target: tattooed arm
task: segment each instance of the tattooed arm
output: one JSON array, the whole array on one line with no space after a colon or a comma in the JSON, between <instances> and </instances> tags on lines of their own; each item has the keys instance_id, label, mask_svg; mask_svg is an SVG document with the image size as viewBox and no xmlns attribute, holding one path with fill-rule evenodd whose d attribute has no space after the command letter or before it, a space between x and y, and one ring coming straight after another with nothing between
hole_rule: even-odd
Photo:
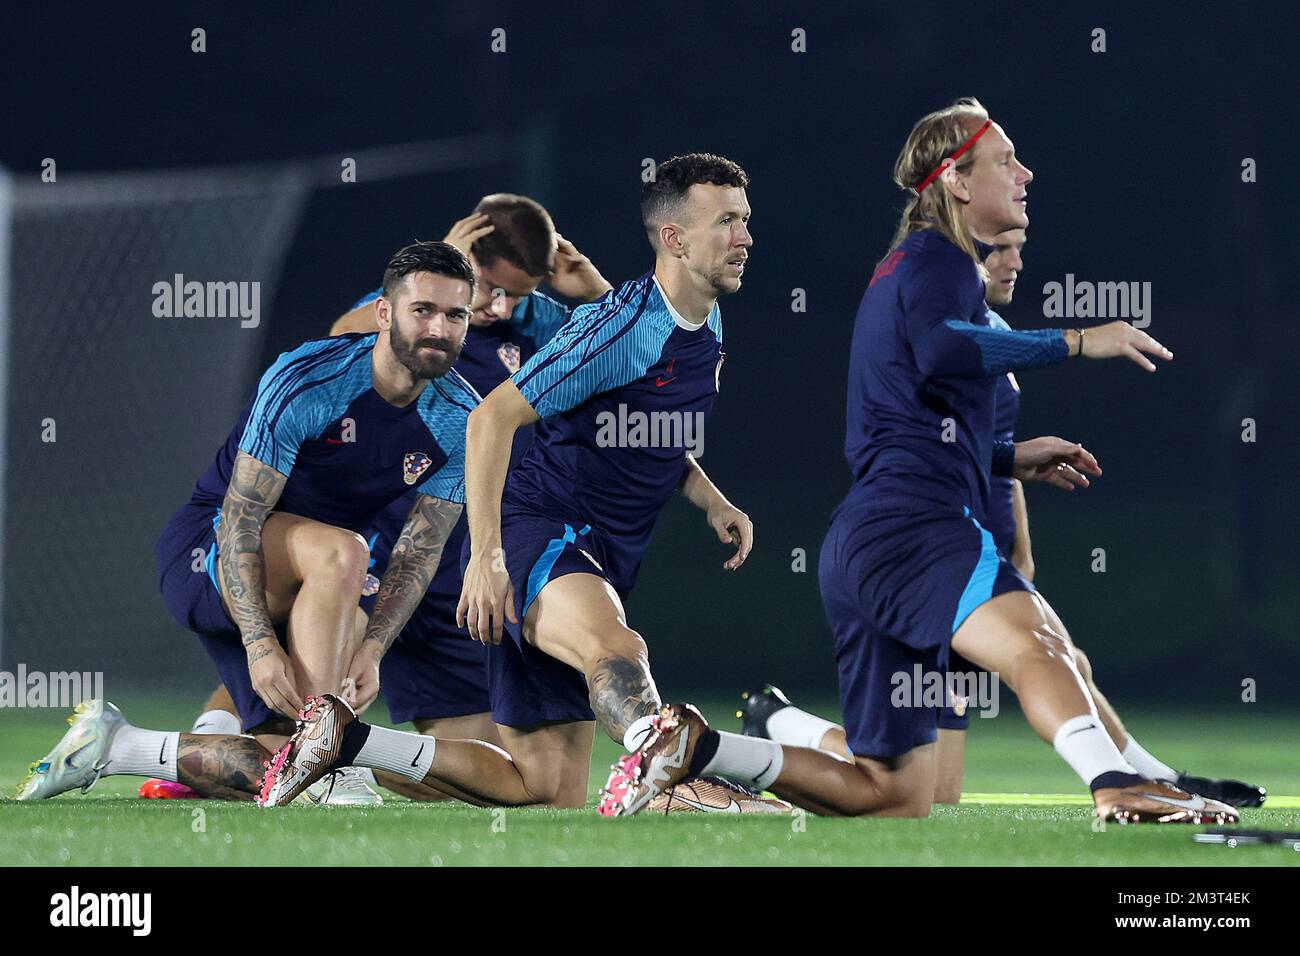
<instances>
[{"instance_id":1,"label":"tattooed arm","mask_svg":"<svg viewBox=\"0 0 1300 956\"><path fill-rule=\"evenodd\" d=\"M261 543L262 528L282 492L286 479L282 474L242 451L237 456L222 508L218 530L219 568L222 592L227 609L240 630L254 688L265 705L292 719L302 705L290 663L276 636L267 607L265 571Z\"/></svg>"},{"instance_id":2,"label":"tattooed arm","mask_svg":"<svg viewBox=\"0 0 1300 956\"><path fill-rule=\"evenodd\" d=\"M753 523L745 513L733 505L711 481L696 460L693 455L687 454L680 490L695 506L705 511L707 521L724 544L736 544L737 552L723 564L726 570L735 570L743 564L753 547Z\"/></svg>"},{"instance_id":3,"label":"tattooed arm","mask_svg":"<svg viewBox=\"0 0 1300 956\"><path fill-rule=\"evenodd\" d=\"M353 658L348 675L355 683L355 692L348 695L348 701L359 715L374 701L379 689L379 661L405 625L424 596L440 562L444 545L463 510L463 505L422 493L416 496L416 502L392 550L363 642Z\"/></svg>"}]
</instances>

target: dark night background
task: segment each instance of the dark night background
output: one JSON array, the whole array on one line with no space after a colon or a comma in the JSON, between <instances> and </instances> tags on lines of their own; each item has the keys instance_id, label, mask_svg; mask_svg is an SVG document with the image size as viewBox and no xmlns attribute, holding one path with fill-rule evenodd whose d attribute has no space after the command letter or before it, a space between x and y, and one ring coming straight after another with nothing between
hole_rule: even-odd
<instances>
[{"instance_id":1,"label":"dark night background","mask_svg":"<svg viewBox=\"0 0 1300 956\"><path fill-rule=\"evenodd\" d=\"M278 352L322 333L356 296L376 285L389 252L415 238L438 238L487 191L524 191L547 205L561 230L616 284L651 267L636 205L642 159L704 149L731 156L750 172L755 243L741 293L723 302L728 360L702 464L756 523L757 549L740 574L722 572L723 550L697 513L680 501L667 510L629 606L630 621L647 637L661 690L730 690L765 679L815 693L834 690L832 647L817 592L816 558L828 516L849 483L841 452L847 344L857 302L892 233L902 198L889 180L893 159L915 119L963 94L979 96L1033 170L1030 238L1016 302L1002 312L1014 326L1044 327L1042 284L1053 280L1150 281L1153 333L1178 356L1152 377L1127 362L1083 363L1024 373L1020 437L1054 433L1089 445L1107 472L1088 492L1028 491L1039 586L1092 659L1101 685L1119 702L1158 699L1206 710L1239 702L1242 678L1257 679L1261 706L1288 708L1299 675L1297 520L1297 310L1292 292L1298 249L1296 17L1290 8L1169 5L909 4L521 4L490 2L266 9L211 5L136 11L28 6L5 14L6 91L0 162L17 176L32 176L45 156L58 157L61 182L86 172L265 163L325 156L337 179L338 159L368 148L462 134L506 134L492 166L389 180L314 190L264 319L260 362L230 365L243 393ZM106 609L96 627L61 619L60 609L82 585L60 577L62 557L77 541L45 541L40 553L7 554L7 574L35 574L47 617L43 628L7 609L3 665L103 671L114 684L206 687L214 678L197 642L170 622L153 585L152 540L226 433L206 427L172 462L186 478L148 491L156 522L102 564L147 586L134 610ZM40 471L31 422L10 420L10 486ZM188 430L187 405L172 403L139 427ZM89 470L66 509L95 509L96 473ZM80 346L96 353L94 316L63 316L81 332ZM11 493L10 520L44 520ZM190 53L190 29L207 29L207 53ZM507 30L507 53L490 53L490 31ZM1107 30L1107 53L1090 52L1092 28ZM792 29L807 30L807 53L790 52ZM1093 548L1106 549L1107 573L1090 571ZM1258 182L1241 182L1245 157L1258 161ZM807 313L790 311L794 288L807 290ZM1256 419L1258 441L1241 441L1242 419ZM807 549L808 572L792 572L794 548ZM24 316L14 311L12 337L24 336Z\"/></svg>"}]
</instances>

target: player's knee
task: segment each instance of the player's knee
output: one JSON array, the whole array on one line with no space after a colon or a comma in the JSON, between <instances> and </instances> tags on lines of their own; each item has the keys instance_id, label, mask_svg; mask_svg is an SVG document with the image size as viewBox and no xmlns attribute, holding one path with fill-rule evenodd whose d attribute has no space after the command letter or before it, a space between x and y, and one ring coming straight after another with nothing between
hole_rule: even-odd
<instances>
[{"instance_id":1,"label":"player's knee","mask_svg":"<svg viewBox=\"0 0 1300 956\"><path fill-rule=\"evenodd\" d=\"M560 806L562 792L562 778L558 769L553 763L539 763L520 767L523 787L528 796L528 805Z\"/></svg>"},{"instance_id":2,"label":"player's knee","mask_svg":"<svg viewBox=\"0 0 1300 956\"><path fill-rule=\"evenodd\" d=\"M600 662L614 658L620 658L642 662L648 662L648 647L639 633L625 626L621 626L592 634L587 642L588 649L584 656L588 665L586 669L589 674L592 668Z\"/></svg>"},{"instance_id":3,"label":"player's knee","mask_svg":"<svg viewBox=\"0 0 1300 956\"><path fill-rule=\"evenodd\" d=\"M960 803L961 790L960 786L946 783L937 783L934 796L934 803L945 805L954 805Z\"/></svg>"},{"instance_id":4,"label":"player's knee","mask_svg":"<svg viewBox=\"0 0 1300 956\"><path fill-rule=\"evenodd\" d=\"M1075 646L1073 649L1073 654L1076 665L1081 675L1087 682L1091 683L1092 679L1092 670L1090 660L1082 650Z\"/></svg>"},{"instance_id":5,"label":"player's knee","mask_svg":"<svg viewBox=\"0 0 1300 956\"><path fill-rule=\"evenodd\" d=\"M1073 650L1069 640L1047 624L1043 623L1033 628L1029 634L1030 639L1020 644L1011 662L1011 673L1001 675L1011 684L1013 691L1019 684L1019 676L1028 668L1034 669L1068 666L1073 666Z\"/></svg>"},{"instance_id":6,"label":"player's knee","mask_svg":"<svg viewBox=\"0 0 1300 956\"><path fill-rule=\"evenodd\" d=\"M347 587L355 586L360 588L369 564L369 548L363 537L353 532L335 528L327 533L312 551L310 560L305 563L305 576L321 581L335 583Z\"/></svg>"}]
</instances>

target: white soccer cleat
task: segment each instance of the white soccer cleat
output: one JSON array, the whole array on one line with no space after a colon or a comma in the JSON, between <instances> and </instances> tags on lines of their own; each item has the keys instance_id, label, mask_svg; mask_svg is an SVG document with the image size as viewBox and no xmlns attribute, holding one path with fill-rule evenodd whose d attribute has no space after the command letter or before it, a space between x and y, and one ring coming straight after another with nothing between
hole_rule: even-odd
<instances>
[{"instance_id":1,"label":"white soccer cleat","mask_svg":"<svg viewBox=\"0 0 1300 956\"><path fill-rule=\"evenodd\" d=\"M364 768L349 766L329 774L312 784L297 797L294 802L311 804L319 806L382 806L384 798L369 785L373 777L367 774Z\"/></svg>"},{"instance_id":2,"label":"white soccer cleat","mask_svg":"<svg viewBox=\"0 0 1300 956\"><path fill-rule=\"evenodd\" d=\"M78 789L85 793L95 784L106 766L110 742L120 727L127 724L119 709L109 702L97 698L79 703L68 720L70 728L50 753L30 766L27 776L17 789L15 799L22 801L47 799L69 790Z\"/></svg>"}]
</instances>

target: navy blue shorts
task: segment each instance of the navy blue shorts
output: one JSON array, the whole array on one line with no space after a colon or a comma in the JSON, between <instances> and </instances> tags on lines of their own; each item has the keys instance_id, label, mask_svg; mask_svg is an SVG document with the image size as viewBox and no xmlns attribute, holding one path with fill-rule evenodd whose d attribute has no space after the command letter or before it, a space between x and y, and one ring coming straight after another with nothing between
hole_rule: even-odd
<instances>
[{"instance_id":1,"label":"navy blue shorts","mask_svg":"<svg viewBox=\"0 0 1300 956\"><path fill-rule=\"evenodd\" d=\"M380 663L381 690L394 723L488 713L487 649L469 636L468 630L456 626L455 613L460 591L460 550L466 534L463 515L444 544L443 558L428 591ZM371 547L370 582L365 590L375 590L405 519L405 508L396 508L367 539ZM360 605L368 614L372 613L376 594L364 596Z\"/></svg>"},{"instance_id":2,"label":"navy blue shorts","mask_svg":"<svg viewBox=\"0 0 1300 956\"><path fill-rule=\"evenodd\" d=\"M591 721L596 718L590 707L586 679L581 672L535 648L522 637L522 623L534 600L547 583L569 573L592 573L607 580L623 601L630 592L641 560L640 551L617 538L580 523L514 509L502 509L502 548L514 592L515 611L520 625L505 624L507 635L499 645L488 646L489 693L493 720L505 726L526 727L545 722Z\"/></svg>"},{"instance_id":3,"label":"navy blue shorts","mask_svg":"<svg viewBox=\"0 0 1300 956\"><path fill-rule=\"evenodd\" d=\"M426 596L381 661L380 670L382 692L394 723L487 713L490 709L488 690L487 648L470 638L467 630L455 627L455 608L458 599L430 593Z\"/></svg>"},{"instance_id":4,"label":"navy blue shorts","mask_svg":"<svg viewBox=\"0 0 1300 956\"><path fill-rule=\"evenodd\" d=\"M245 731L282 716L265 705L252 686L240 631L225 609L216 583L215 509L187 505L172 517L155 549L164 601L176 622L198 636L231 696ZM381 662L381 689L395 723L488 712L486 649L469 638L467 631L454 627L455 598L429 593ZM371 535L372 571L383 569L391 543ZM369 586L360 603L368 615L373 609L375 590ZM287 645L287 626L282 622L274 626L282 647Z\"/></svg>"},{"instance_id":5,"label":"navy blue shorts","mask_svg":"<svg viewBox=\"0 0 1300 956\"><path fill-rule=\"evenodd\" d=\"M971 611L989 599L1011 590L1033 591L1033 587L998 553L991 537L969 513L900 511L860 505L837 510L819 556L819 580L824 604L835 639L841 703L849 751L879 759L896 757L936 740L942 698L935 703L925 691L925 680L945 681L950 668L950 638Z\"/></svg>"},{"instance_id":6,"label":"navy blue shorts","mask_svg":"<svg viewBox=\"0 0 1300 956\"><path fill-rule=\"evenodd\" d=\"M155 547L155 556L163 599L171 615L180 625L196 634L215 665L221 680L231 696L245 732L271 720L285 718L265 705L252 686L246 654L239 629L225 609L217 585L215 526L217 509L186 505L173 515ZM283 647L286 640L285 626L276 624L277 635Z\"/></svg>"},{"instance_id":7,"label":"navy blue shorts","mask_svg":"<svg viewBox=\"0 0 1300 956\"><path fill-rule=\"evenodd\" d=\"M940 710L938 718L938 728L945 730L955 730L964 731L968 729L970 718L969 710L963 706L961 713L957 713L950 701L946 701ZM949 657L949 672L969 675L978 675L984 670L954 651L950 650Z\"/></svg>"}]
</instances>

